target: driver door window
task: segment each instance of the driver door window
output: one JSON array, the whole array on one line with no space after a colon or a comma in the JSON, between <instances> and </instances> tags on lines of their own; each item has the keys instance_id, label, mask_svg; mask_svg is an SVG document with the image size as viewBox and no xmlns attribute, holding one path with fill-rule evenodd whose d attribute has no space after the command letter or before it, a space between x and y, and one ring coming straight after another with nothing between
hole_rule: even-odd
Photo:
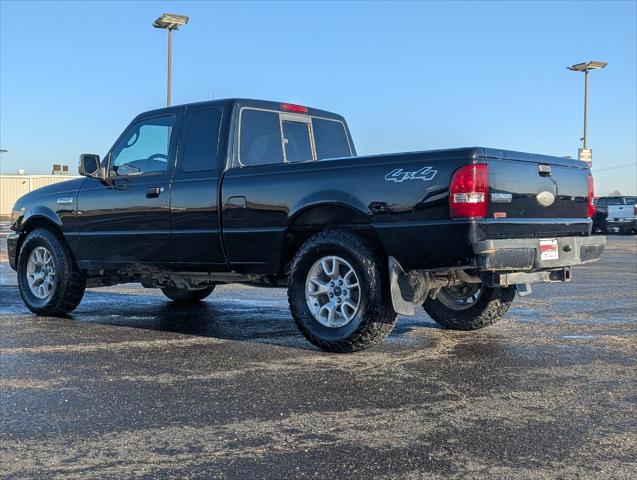
<instances>
[{"instance_id":1,"label":"driver door window","mask_svg":"<svg viewBox=\"0 0 637 480\"><path fill-rule=\"evenodd\" d=\"M113 150L110 165L110 176L122 176L139 175L151 173L163 173L167 171L168 167L169 150L174 120L172 114L140 121L132 125Z\"/></svg>"}]
</instances>

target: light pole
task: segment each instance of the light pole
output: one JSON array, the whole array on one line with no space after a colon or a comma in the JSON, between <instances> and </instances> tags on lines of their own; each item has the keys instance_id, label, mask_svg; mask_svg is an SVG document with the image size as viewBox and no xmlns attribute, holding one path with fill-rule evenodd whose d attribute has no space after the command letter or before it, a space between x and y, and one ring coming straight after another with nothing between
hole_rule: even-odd
<instances>
[{"instance_id":1,"label":"light pole","mask_svg":"<svg viewBox=\"0 0 637 480\"><path fill-rule=\"evenodd\" d=\"M174 14L164 13L161 17L157 18L153 23L154 28L168 29L168 43L167 86L167 106L170 106L171 102L171 80L172 58L172 31L177 30L179 26L187 24L189 17L187 16Z\"/></svg>"},{"instance_id":2,"label":"light pole","mask_svg":"<svg viewBox=\"0 0 637 480\"><path fill-rule=\"evenodd\" d=\"M5 153L6 153L9 151L5 149L0 149L0 154Z\"/></svg>"},{"instance_id":3,"label":"light pole","mask_svg":"<svg viewBox=\"0 0 637 480\"><path fill-rule=\"evenodd\" d=\"M607 62L595 61L585 62L566 67L570 70L578 72L584 72L585 76L584 108L584 123L583 136L581 139L583 142L583 149L586 150L588 149L587 138L587 110L588 88L588 75L590 70L598 69L602 69L607 66Z\"/></svg>"}]
</instances>

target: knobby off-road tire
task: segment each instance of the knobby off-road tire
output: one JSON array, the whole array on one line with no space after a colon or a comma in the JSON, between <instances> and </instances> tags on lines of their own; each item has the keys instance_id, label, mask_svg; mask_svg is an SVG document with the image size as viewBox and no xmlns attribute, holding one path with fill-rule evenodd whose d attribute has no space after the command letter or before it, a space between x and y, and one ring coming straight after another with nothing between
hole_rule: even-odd
<instances>
[{"instance_id":1,"label":"knobby off-road tire","mask_svg":"<svg viewBox=\"0 0 637 480\"><path fill-rule=\"evenodd\" d=\"M466 306L454 308L450 307L446 289L442 289L434 300L430 298L425 301L423 306L428 315L439 324L447 328L457 330L477 330L493 324L500 320L507 312L515 296L515 287L499 288L486 287L478 285L480 292L475 302Z\"/></svg>"},{"instance_id":2,"label":"knobby off-road tire","mask_svg":"<svg viewBox=\"0 0 637 480\"><path fill-rule=\"evenodd\" d=\"M290 264L288 286L288 301L293 318L300 331L312 344L327 352L346 353L359 351L377 344L390 333L396 322L397 317L390 300L386 260L365 239L354 234L338 230L320 232L307 240L301 247ZM320 302L336 301L340 298L346 302L351 299L350 305L358 304L356 309L337 305L341 309L330 327L330 318L323 319L317 310L328 311L328 307ZM324 287L330 291L326 294L307 293L317 289L317 285L307 279L317 272L329 279ZM341 272L327 277L322 267L324 258L329 270ZM339 288L338 282L344 280L343 291ZM334 266L334 258L338 266Z\"/></svg>"},{"instance_id":3,"label":"knobby off-road tire","mask_svg":"<svg viewBox=\"0 0 637 480\"><path fill-rule=\"evenodd\" d=\"M162 293L167 297L177 303L195 303L204 299L211 294L214 289L214 285L202 289L190 290L172 287L161 288Z\"/></svg>"},{"instance_id":4,"label":"knobby off-road tire","mask_svg":"<svg viewBox=\"0 0 637 480\"><path fill-rule=\"evenodd\" d=\"M57 316L66 314L74 310L82 300L85 291L86 281L84 276L80 271L66 242L56 233L47 229L36 229L28 234L20 250L17 265L19 291L22 299L26 306L34 313L45 316ZM37 282L47 275L46 288L40 289L43 282ZM35 293L30 285L34 286Z\"/></svg>"}]
</instances>

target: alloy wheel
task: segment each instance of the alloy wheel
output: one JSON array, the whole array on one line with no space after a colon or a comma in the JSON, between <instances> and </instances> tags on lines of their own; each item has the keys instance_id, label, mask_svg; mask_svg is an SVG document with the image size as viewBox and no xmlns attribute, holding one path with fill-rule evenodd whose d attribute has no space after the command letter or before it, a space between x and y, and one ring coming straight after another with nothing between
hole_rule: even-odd
<instances>
[{"instance_id":1,"label":"alloy wheel","mask_svg":"<svg viewBox=\"0 0 637 480\"><path fill-rule=\"evenodd\" d=\"M327 256L318 260L310 269L307 276L305 292L307 304L312 314L317 321L326 327L337 328L344 326L351 322L359 311L361 300L361 288L358 276L351 264L339 256Z\"/></svg>"}]
</instances>

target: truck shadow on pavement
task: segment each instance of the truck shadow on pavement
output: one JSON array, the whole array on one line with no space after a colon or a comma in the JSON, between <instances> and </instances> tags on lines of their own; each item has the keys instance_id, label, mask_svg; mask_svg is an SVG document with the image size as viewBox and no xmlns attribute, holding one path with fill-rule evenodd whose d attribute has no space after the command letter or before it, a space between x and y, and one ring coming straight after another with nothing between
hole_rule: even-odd
<instances>
[{"instance_id":1,"label":"truck shadow on pavement","mask_svg":"<svg viewBox=\"0 0 637 480\"><path fill-rule=\"evenodd\" d=\"M59 318L74 322L116 326L166 332L236 341L250 342L289 347L305 350L318 350L301 335L291 318L285 297L273 298L269 290L255 289L256 295L244 298L228 297L221 295L214 297L214 293L204 301L193 304L178 304L155 294L144 294L104 291L87 291L79 307L69 315ZM31 315L22 303L16 287L2 287L0 291L0 314ZM438 328L435 323L418 318L400 318L389 339L399 340L417 328Z\"/></svg>"},{"instance_id":2,"label":"truck shadow on pavement","mask_svg":"<svg viewBox=\"0 0 637 480\"><path fill-rule=\"evenodd\" d=\"M311 350L313 347L306 342L296 328L285 306L258 306L254 299L245 301L245 305L235 299L212 298L192 304L179 304L155 295L141 295L122 293L87 292L85 299L80 306L70 317L81 322L86 322L159 331L237 341L252 341L260 343L269 343ZM108 309L109 314L105 315L101 305L113 303L117 307Z\"/></svg>"}]
</instances>

